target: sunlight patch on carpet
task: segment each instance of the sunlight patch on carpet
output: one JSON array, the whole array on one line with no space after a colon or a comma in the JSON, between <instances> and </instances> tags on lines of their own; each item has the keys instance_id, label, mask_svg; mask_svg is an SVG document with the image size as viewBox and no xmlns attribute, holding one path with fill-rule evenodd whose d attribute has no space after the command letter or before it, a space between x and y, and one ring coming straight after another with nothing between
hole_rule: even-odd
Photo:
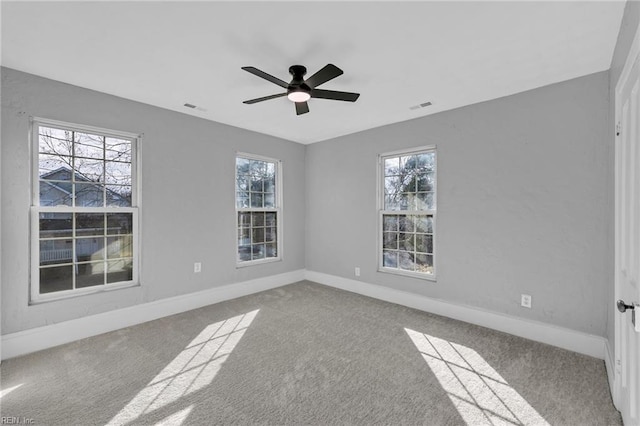
<instances>
[{"instance_id":1,"label":"sunlight patch on carpet","mask_svg":"<svg viewBox=\"0 0 640 426\"><path fill-rule=\"evenodd\" d=\"M547 421L516 391L474 350L456 343L405 328L405 330L423 357L456 408L466 423L476 425L484 424L489 425L503 424L508 425L549 425Z\"/></svg>"},{"instance_id":2,"label":"sunlight patch on carpet","mask_svg":"<svg viewBox=\"0 0 640 426\"><path fill-rule=\"evenodd\" d=\"M0 390L0 399L15 390L22 386L24 384L20 384L6 389Z\"/></svg>"},{"instance_id":3,"label":"sunlight patch on carpet","mask_svg":"<svg viewBox=\"0 0 640 426\"><path fill-rule=\"evenodd\" d=\"M191 405L186 408L168 416L164 419L154 425L155 426L181 426L184 422L194 407L194 405Z\"/></svg>"},{"instance_id":4,"label":"sunlight patch on carpet","mask_svg":"<svg viewBox=\"0 0 640 426\"><path fill-rule=\"evenodd\" d=\"M209 325L143 389L110 421L107 425L119 425L126 424L154 411L176 402L185 396L202 389L212 382L222 365L238 343L260 310L256 310L251 312ZM176 417L171 424L181 424L186 418L193 407L176 412ZM180 423L176 423L180 416L182 412Z\"/></svg>"}]
</instances>

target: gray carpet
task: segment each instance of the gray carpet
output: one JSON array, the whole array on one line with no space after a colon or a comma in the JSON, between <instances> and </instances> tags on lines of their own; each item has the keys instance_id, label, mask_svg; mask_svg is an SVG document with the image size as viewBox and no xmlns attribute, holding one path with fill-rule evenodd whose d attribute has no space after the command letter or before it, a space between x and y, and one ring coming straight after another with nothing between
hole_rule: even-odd
<instances>
[{"instance_id":1,"label":"gray carpet","mask_svg":"<svg viewBox=\"0 0 640 426\"><path fill-rule=\"evenodd\" d=\"M59 425L151 424L200 425L218 424L355 425L448 425L481 424L620 425L620 416L612 405L603 361L495 331L308 282L302 282L86 339L1 363L2 415L30 419L36 424Z\"/></svg>"}]
</instances>

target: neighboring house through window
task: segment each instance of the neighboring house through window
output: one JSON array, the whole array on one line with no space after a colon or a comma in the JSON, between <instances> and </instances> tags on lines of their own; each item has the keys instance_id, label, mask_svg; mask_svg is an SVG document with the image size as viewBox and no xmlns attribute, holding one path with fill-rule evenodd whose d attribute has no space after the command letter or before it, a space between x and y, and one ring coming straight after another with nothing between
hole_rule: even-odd
<instances>
[{"instance_id":1,"label":"neighboring house through window","mask_svg":"<svg viewBox=\"0 0 640 426\"><path fill-rule=\"evenodd\" d=\"M34 119L32 136L34 153L32 207L32 262L31 301L41 301L138 284L137 260L137 193L136 166L138 135L42 119Z\"/></svg>"},{"instance_id":2,"label":"neighboring house through window","mask_svg":"<svg viewBox=\"0 0 640 426\"><path fill-rule=\"evenodd\" d=\"M389 272L431 279L435 279L435 251L434 240L436 225L436 147L426 147L380 155L380 169L380 224L379 271Z\"/></svg>"},{"instance_id":3,"label":"neighboring house through window","mask_svg":"<svg viewBox=\"0 0 640 426\"><path fill-rule=\"evenodd\" d=\"M281 206L281 163L277 160L246 154L238 154L236 158L236 189L237 243L237 266L244 266L281 259L281 240L280 236Z\"/></svg>"}]
</instances>

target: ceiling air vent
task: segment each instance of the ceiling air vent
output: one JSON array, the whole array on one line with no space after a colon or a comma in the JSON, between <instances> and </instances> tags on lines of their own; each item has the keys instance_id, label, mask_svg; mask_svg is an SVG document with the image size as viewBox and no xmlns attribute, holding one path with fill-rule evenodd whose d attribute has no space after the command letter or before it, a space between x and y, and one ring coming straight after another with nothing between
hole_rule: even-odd
<instances>
[{"instance_id":1,"label":"ceiling air vent","mask_svg":"<svg viewBox=\"0 0 640 426\"><path fill-rule=\"evenodd\" d=\"M410 110L415 110L426 107L430 106L433 104L430 102L426 102L424 103L423 103L409 107Z\"/></svg>"},{"instance_id":2,"label":"ceiling air vent","mask_svg":"<svg viewBox=\"0 0 640 426\"><path fill-rule=\"evenodd\" d=\"M189 103L185 103L184 106L188 108L195 109L196 107L197 106Z\"/></svg>"}]
</instances>

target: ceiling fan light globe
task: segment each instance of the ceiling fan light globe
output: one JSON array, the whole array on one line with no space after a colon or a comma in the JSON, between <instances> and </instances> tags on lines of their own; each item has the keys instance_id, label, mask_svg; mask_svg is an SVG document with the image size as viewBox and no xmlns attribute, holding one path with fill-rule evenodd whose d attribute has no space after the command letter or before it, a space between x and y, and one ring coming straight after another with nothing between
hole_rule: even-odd
<instances>
[{"instance_id":1,"label":"ceiling fan light globe","mask_svg":"<svg viewBox=\"0 0 640 426\"><path fill-rule=\"evenodd\" d=\"M302 91L293 91L287 94L287 96L290 101L295 102L304 102L308 101L311 97L309 93Z\"/></svg>"}]
</instances>

